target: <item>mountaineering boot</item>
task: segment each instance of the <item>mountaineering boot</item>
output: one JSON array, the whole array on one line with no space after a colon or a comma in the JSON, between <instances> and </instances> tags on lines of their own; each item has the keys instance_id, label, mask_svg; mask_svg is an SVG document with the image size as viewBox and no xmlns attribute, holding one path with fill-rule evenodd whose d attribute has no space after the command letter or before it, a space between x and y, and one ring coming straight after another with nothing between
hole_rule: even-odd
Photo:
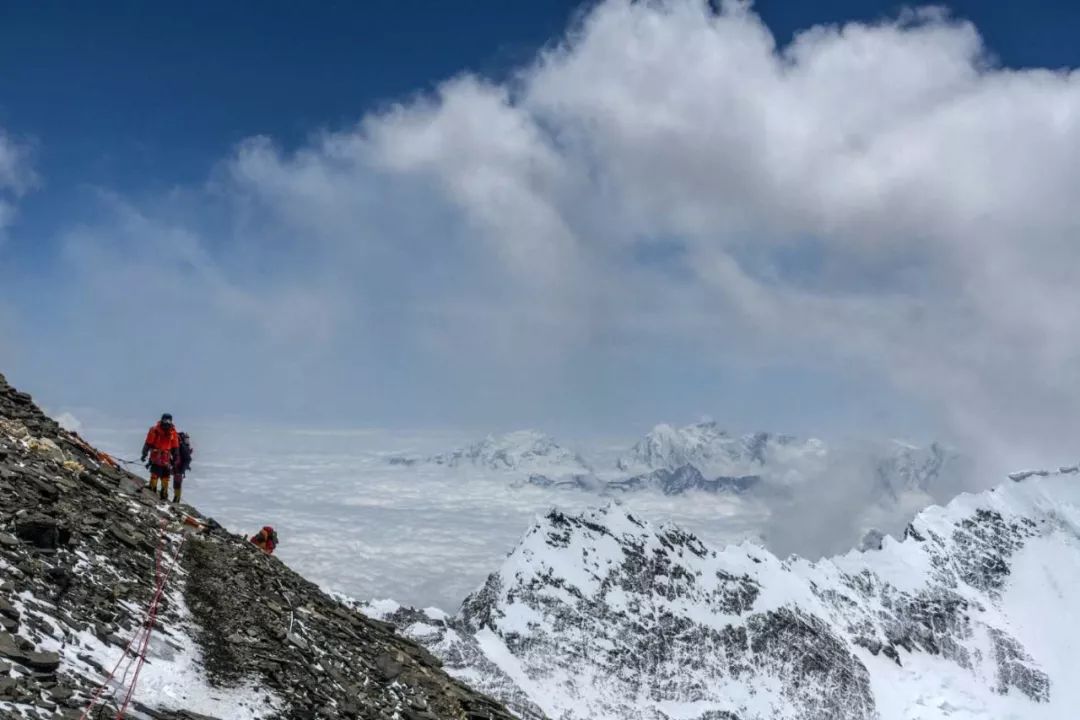
<instances>
[{"instance_id":1,"label":"mountaineering boot","mask_svg":"<svg viewBox=\"0 0 1080 720\"><path fill-rule=\"evenodd\" d=\"M179 504L181 497L181 489L174 489L174 493L172 503L175 504Z\"/></svg>"},{"instance_id":2,"label":"mountaineering boot","mask_svg":"<svg viewBox=\"0 0 1080 720\"><path fill-rule=\"evenodd\" d=\"M151 492L158 492L158 477L152 474L149 481L148 487Z\"/></svg>"},{"instance_id":3,"label":"mountaineering boot","mask_svg":"<svg viewBox=\"0 0 1080 720\"><path fill-rule=\"evenodd\" d=\"M162 478L161 480L160 499L164 501L168 501L168 496L169 478Z\"/></svg>"}]
</instances>

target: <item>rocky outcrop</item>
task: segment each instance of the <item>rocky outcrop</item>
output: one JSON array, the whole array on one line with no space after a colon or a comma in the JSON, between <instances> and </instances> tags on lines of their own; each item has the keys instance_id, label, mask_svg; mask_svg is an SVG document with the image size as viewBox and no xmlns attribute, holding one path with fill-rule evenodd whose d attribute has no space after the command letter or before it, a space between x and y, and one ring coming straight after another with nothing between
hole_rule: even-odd
<instances>
[{"instance_id":1,"label":"rocky outcrop","mask_svg":"<svg viewBox=\"0 0 1080 720\"><path fill-rule=\"evenodd\" d=\"M133 707L140 716L157 720L352 718L423 720L510 720L513 716L499 704L449 677L429 651L325 594L277 560L206 519L203 533L183 519L200 517L194 509L169 507L141 489L141 479L111 464L83 440L43 415L28 395L16 391L0 378L0 718L76 718L124 652L123 648L144 623L159 560L163 573L175 555L180 558L162 599ZM115 717L124 692L114 683L105 687L102 717Z\"/></svg>"}]
</instances>

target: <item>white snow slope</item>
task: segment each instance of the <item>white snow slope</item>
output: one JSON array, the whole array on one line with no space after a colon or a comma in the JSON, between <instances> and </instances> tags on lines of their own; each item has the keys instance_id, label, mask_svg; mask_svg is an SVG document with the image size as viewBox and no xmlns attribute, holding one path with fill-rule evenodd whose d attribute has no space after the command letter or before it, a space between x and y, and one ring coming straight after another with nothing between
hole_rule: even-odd
<instances>
[{"instance_id":1,"label":"white snow slope","mask_svg":"<svg viewBox=\"0 0 1080 720\"><path fill-rule=\"evenodd\" d=\"M1080 704L1080 626L1069 618L1080 600L1080 481L1065 474L1028 479L927 509L916 517L902 541L886 538L881 550L810 562L794 557L783 561L753 544L713 549L675 526L652 526L615 505L574 516L555 511L540 519L482 588L467 599L456 616L386 607L382 613L445 660L448 669L512 704L526 718L541 712L556 720L931 720L1060 720L1075 718Z\"/></svg>"}]
</instances>

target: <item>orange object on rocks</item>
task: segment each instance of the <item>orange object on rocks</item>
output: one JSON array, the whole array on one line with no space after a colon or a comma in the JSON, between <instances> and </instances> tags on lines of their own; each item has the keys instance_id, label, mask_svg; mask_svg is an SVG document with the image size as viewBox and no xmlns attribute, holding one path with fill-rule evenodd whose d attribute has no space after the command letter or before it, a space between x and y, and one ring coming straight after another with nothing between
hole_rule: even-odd
<instances>
[{"instance_id":1,"label":"orange object on rocks","mask_svg":"<svg viewBox=\"0 0 1080 720\"><path fill-rule=\"evenodd\" d=\"M270 526L264 526L257 534L251 537L250 542L267 554L272 554L278 543L278 537L276 531Z\"/></svg>"}]
</instances>

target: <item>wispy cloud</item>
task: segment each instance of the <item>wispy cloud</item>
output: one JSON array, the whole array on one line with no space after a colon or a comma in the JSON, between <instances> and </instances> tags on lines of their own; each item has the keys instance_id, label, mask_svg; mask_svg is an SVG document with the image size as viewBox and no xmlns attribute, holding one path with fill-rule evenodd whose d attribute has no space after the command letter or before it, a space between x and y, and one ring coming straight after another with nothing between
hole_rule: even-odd
<instances>
[{"instance_id":1,"label":"wispy cloud","mask_svg":"<svg viewBox=\"0 0 1080 720\"><path fill-rule=\"evenodd\" d=\"M0 128L0 240L3 239L4 229L14 221L16 210L16 201L38 183L38 177L33 168L31 158L31 144L18 141Z\"/></svg>"}]
</instances>

